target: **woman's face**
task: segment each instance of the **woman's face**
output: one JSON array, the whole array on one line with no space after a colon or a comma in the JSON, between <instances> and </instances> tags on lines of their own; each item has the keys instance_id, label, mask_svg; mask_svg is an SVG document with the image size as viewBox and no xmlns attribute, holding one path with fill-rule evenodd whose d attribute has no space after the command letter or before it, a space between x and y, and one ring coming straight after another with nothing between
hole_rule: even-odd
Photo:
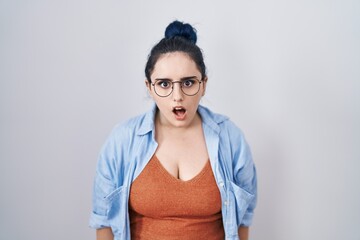
<instances>
[{"instance_id":1,"label":"woman's face","mask_svg":"<svg viewBox=\"0 0 360 240\"><path fill-rule=\"evenodd\" d=\"M173 91L168 97L159 97L154 90L154 86L150 85L147 80L146 83L150 94L156 103L159 110L158 117L160 124L171 127L187 127L191 126L195 119L198 117L197 110L200 100L205 93L206 83L206 79L201 82L199 92L193 96L186 95L181 89L180 83L173 83ZM195 80L201 81L201 74L195 63L186 53L180 52L173 52L171 53L163 54L158 60L151 75L151 80L153 84L158 80L162 85L156 87L162 87L166 88L168 81L184 81L183 86L184 88ZM165 83L161 81L165 79Z\"/></svg>"}]
</instances>

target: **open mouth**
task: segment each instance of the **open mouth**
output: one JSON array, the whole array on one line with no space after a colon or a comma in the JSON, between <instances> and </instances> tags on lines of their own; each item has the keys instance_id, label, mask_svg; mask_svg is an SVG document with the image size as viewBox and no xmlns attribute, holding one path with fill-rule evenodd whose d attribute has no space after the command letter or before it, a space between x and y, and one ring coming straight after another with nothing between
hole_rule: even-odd
<instances>
[{"instance_id":1,"label":"open mouth","mask_svg":"<svg viewBox=\"0 0 360 240\"><path fill-rule=\"evenodd\" d=\"M173 109L173 113L174 113L177 119L182 119L184 118L186 113L186 109L182 107L174 107Z\"/></svg>"}]
</instances>

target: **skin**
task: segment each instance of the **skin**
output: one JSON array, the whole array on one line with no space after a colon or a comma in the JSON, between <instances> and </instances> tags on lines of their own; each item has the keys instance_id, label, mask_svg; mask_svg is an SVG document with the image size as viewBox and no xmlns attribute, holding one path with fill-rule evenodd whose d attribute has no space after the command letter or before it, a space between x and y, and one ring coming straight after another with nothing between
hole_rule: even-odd
<instances>
[{"instance_id":1,"label":"skin","mask_svg":"<svg viewBox=\"0 0 360 240\"><path fill-rule=\"evenodd\" d=\"M158 143L158 147L155 153L157 157L166 170L175 177L185 181L191 179L200 172L205 165L208 159L208 154L202 129L201 120L197 110L200 101L205 92L206 86L206 80L200 85L200 91L194 96L187 96L181 91L180 84L175 84L174 89L171 95L167 97L159 97L154 91L151 85L147 83L148 90L150 95L156 103L159 109L155 121L155 130L156 128L155 138ZM193 60L187 54L179 52L165 54L158 59L151 77L152 82L158 79L168 79L172 81L178 81L184 78L193 77L201 80L201 74ZM186 111L185 118L181 120L176 119L173 109L177 106L185 107Z\"/></svg>"},{"instance_id":2,"label":"skin","mask_svg":"<svg viewBox=\"0 0 360 240\"><path fill-rule=\"evenodd\" d=\"M206 79L201 85L199 93L194 96L187 96L181 91L179 83L174 85L174 89L171 95L167 97L160 97L153 91L153 87L145 80L150 95L156 103L160 111L157 117L156 121L158 121L160 127L165 127L168 129L180 132L195 125L200 121L200 117L197 113L197 109L200 101L205 92L206 86ZM152 82L158 79L168 79L172 81L178 81L186 77L194 77L201 81L201 75L194 61L186 54L182 52L174 52L165 54L160 57L155 65L154 70L150 77ZM183 121L177 121L174 119L172 110L174 106L182 106L186 108L187 112L187 118Z\"/></svg>"},{"instance_id":3,"label":"skin","mask_svg":"<svg viewBox=\"0 0 360 240\"><path fill-rule=\"evenodd\" d=\"M159 110L155 118L155 138L158 144L158 147L155 153L157 157L165 169L175 177L184 181L190 180L194 177L202 170L209 158L204 138L201 119L197 111L198 106L201 99L205 94L207 78L205 78L201 84L199 92L193 96L187 96L182 92L179 84L174 84L173 92L167 97L160 97L154 92L153 87L147 80L145 81L149 94L157 104ZM152 83L157 79L168 79L172 81L177 81L189 77L193 77L201 80L201 74L193 60L186 54L182 52L174 52L162 55L158 60L151 75ZM97 229L97 240L113 240L113 235L110 228ZM185 117L180 119L176 118L173 109L180 106L186 109ZM247 240L249 231L248 227L240 227L238 232L241 240Z\"/></svg>"},{"instance_id":4,"label":"skin","mask_svg":"<svg viewBox=\"0 0 360 240\"><path fill-rule=\"evenodd\" d=\"M245 227L241 226L241 228L240 226L238 232L240 240L248 240L249 238L249 227Z\"/></svg>"},{"instance_id":5,"label":"skin","mask_svg":"<svg viewBox=\"0 0 360 240\"><path fill-rule=\"evenodd\" d=\"M114 238L114 236L112 232L111 228L110 228L106 227L108 228L104 228L98 229L96 231L96 239L99 240L113 240Z\"/></svg>"}]
</instances>

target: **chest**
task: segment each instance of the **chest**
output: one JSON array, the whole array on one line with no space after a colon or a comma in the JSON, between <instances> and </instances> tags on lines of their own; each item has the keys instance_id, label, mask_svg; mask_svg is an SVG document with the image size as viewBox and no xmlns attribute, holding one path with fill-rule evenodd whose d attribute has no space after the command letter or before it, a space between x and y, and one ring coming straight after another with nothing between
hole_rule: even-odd
<instances>
[{"instance_id":1,"label":"chest","mask_svg":"<svg viewBox=\"0 0 360 240\"><path fill-rule=\"evenodd\" d=\"M221 202L220 193L215 180L209 161L207 161L205 165L197 175L188 181L182 181L169 174L156 157L154 156L136 180L132 183L129 202L132 210L144 216L155 218L164 218L178 216L185 216L191 218L197 216L211 216L220 213L221 209Z\"/></svg>"},{"instance_id":2,"label":"chest","mask_svg":"<svg viewBox=\"0 0 360 240\"><path fill-rule=\"evenodd\" d=\"M158 147L155 153L157 157L162 165L168 172L170 174L176 178L183 180L188 180L192 178L200 172L209 158L209 157L204 137L200 131L185 135L187 134L175 136L167 135L158 138Z\"/></svg>"}]
</instances>

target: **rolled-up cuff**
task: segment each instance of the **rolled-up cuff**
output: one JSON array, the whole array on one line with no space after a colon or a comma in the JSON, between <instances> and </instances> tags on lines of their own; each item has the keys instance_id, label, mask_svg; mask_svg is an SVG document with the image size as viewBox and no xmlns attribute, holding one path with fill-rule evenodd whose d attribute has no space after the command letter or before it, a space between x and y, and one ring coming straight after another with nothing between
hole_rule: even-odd
<instances>
[{"instance_id":1,"label":"rolled-up cuff","mask_svg":"<svg viewBox=\"0 0 360 240\"><path fill-rule=\"evenodd\" d=\"M241 222L240 226L248 226L248 227L252 224L253 216L254 214L251 212L246 212Z\"/></svg>"},{"instance_id":2,"label":"rolled-up cuff","mask_svg":"<svg viewBox=\"0 0 360 240\"><path fill-rule=\"evenodd\" d=\"M98 229L108 227L110 227L109 222L108 224L107 216L105 216L99 215L95 213L91 213L90 219L89 222L89 227L91 228Z\"/></svg>"}]
</instances>

